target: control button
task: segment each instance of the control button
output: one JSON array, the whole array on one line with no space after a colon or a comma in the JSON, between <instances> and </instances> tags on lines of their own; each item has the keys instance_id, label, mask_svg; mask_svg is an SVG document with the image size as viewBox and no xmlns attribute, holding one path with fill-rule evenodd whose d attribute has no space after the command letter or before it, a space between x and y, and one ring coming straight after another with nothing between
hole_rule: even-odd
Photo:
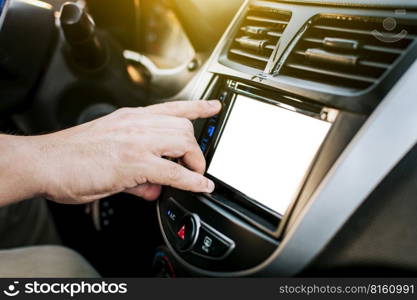
<instances>
[{"instance_id":1,"label":"control button","mask_svg":"<svg viewBox=\"0 0 417 300\"><path fill-rule=\"evenodd\" d=\"M228 93L229 92L224 91L226 92L222 92L219 97L219 99L222 103L223 102L227 99Z\"/></svg>"},{"instance_id":2,"label":"control button","mask_svg":"<svg viewBox=\"0 0 417 300\"><path fill-rule=\"evenodd\" d=\"M177 205L174 199L170 197L166 201L165 211L166 217L165 219L169 228L173 234L177 234L179 229L180 229L182 224L181 225L182 220L186 214L186 212Z\"/></svg>"},{"instance_id":3,"label":"control button","mask_svg":"<svg viewBox=\"0 0 417 300\"><path fill-rule=\"evenodd\" d=\"M218 115L215 115L215 116L209 119L209 124L216 126L218 121L217 122Z\"/></svg>"},{"instance_id":4,"label":"control button","mask_svg":"<svg viewBox=\"0 0 417 300\"><path fill-rule=\"evenodd\" d=\"M172 222L176 222L177 218L177 215L174 210L170 209L168 209L167 214L169 218Z\"/></svg>"},{"instance_id":5,"label":"control button","mask_svg":"<svg viewBox=\"0 0 417 300\"><path fill-rule=\"evenodd\" d=\"M177 233L177 235L181 240L185 240L185 225L183 225Z\"/></svg>"},{"instance_id":6,"label":"control button","mask_svg":"<svg viewBox=\"0 0 417 300\"><path fill-rule=\"evenodd\" d=\"M209 127L208 125L207 132L207 133L209 137L213 137L214 133L216 129L216 126L212 125L210 125Z\"/></svg>"},{"instance_id":7,"label":"control button","mask_svg":"<svg viewBox=\"0 0 417 300\"><path fill-rule=\"evenodd\" d=\"M187 251L191 249L194 245L196 241L199 231L200 224L198 216L191 214L189 214L182 219L181 224L176 234L177 235L176 244L177 248L181 251Z\"/></svg>"},{"instance_id":8,"label":"control button","mask_svg":"<svg viewBox=\"0 0 417 300\"><path fill-rule=\"evenodd\" d=\"M209 138L205 137L204 137L200 143L200 147L203 153L205 153L208 147L209 142L210 142Z\"/></svg>"},{"instance_id":9,"label":"control button","mask_svg":"<svg viewBox=\"0 0 417 300\"><path fill-rule=\"evenodd\" d=\"M200 144L200 147L203 153L205 153L207 149L207 144L203 142Z\"/></svg>"},{"instance_id":10,"label":"control button","mask_svg":"<svg viewBox=\"0 0 417 300\"><path fill-rule=\"evenodd\" d=\"M206 257L216 259L220 259L227 255L230 250L234 245L232 241L227 241L226 238L221 237L220 234L216 234L213 229L209 229L207 225L201 225L199 236L193 250L196 253Z\"/></svg>"}]
</instances>

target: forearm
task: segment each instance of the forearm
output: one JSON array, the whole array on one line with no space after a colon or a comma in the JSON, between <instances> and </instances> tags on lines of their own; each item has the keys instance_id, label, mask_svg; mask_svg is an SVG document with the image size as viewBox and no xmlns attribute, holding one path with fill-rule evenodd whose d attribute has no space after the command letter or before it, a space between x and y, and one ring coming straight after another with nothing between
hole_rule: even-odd
<instances>
[{"instance_id":1,"label":"forearm","mask_svg":"<svg viewBox=\"0 0 417 300\"><path fill-rule=\"evenodd\" d=\"M41 150L36 144L36 138L19 136L5 135L0 135L0 207L39 195L43 195L45 184L38 182L38 175L41 170L40 158Z\"/></svg>"},{"instance_id":2,"label":"forearm","mask_svg":"<svg viewBox=\"0 0 417 300\"><path fill-rule=\"evenodd\" d=\"M36 196L43 196L52 201L68 204L86 204L117 193L124 192L130 193L148 200L156 200L160 194L162 186L169 186L186 191L211 193L215 187L213 182L204 176L206 163L204 156L195 138L193 125L190 120L201 118L207 118L219 113L222 105L217 101L186 101L168 103L142 108L125 108L91 122L51 134L31 137L0 135L0 207ZM180 161L180 164L166 159L166 156Z\"/></svg>"}]
</instances>

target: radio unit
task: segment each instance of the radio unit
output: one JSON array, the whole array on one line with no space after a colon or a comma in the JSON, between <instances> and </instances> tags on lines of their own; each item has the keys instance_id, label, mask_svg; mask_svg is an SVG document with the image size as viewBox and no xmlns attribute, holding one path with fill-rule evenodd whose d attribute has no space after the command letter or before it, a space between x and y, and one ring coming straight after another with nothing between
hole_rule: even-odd
<instances>
[{"instance_id":1,"label":"radio unit","mask_svg":"<svg viewBox=\"0 0 417 300\"><path fill-rule=\"evenodd\" d=\"M259 208L278 218L282 217L296 197L307 172L332 125L338 112L332 109L275 93L269 94L248 85L231 81L227 81L225 89L220 91L219 98L224 103L224 108L221 114L208 120L199 139L199 144L207 159L207 175L217 183L218 188L214 195L221 191L230 190L234 195L233 199L239 199L243 202L251 202L252 206Z\"/></svg>"},{"instance_id":2,"label":"radio unit","mask_svg":"<svg viewBox=\"0 0 417 300\"><path fill-rule=\"evenodd\" d=\"M197 265L212 268L216 268L213 264L205 265L207 260L223 260L236 251L235 246L238 242L242 250L245 242L252 241L246 248L260 247L267 253L274 250L278 242L280 222L293 206L321 147L338 115L338 111L312 102L238 82L231 80L226 80L217 85L217 91L206 97L212 99L218 98L224 104L221 113L206 120L199 120L195 124L198 141L207 161L207 176L215 182L216 188L212 194L197 194L166 188L159 204L159 213L167 239L176 250ZM221 225L221 218L212 221L213 211L234 222L247 223L246 228L241 225ZM247 228L257 229L256 238L239 240L239 235L248 235ZM240 251L240 255L249 256L244 260L249 264L257 263L248 255ZM227 268L227 263L222 262L218 267Z\"/></svg>"}]
</instances>

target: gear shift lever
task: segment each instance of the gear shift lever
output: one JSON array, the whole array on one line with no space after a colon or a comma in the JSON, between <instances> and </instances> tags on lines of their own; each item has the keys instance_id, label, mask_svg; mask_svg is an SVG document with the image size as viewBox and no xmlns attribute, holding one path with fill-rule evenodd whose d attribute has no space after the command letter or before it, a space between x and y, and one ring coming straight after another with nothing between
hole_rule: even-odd
<instances>
[{"instance_id":1,"label":"gear shift lever","mask_svg":"<svg viewBox=\"0 0 417 300\"><path fill-rule=\"evenodd\" d=\"M71 50L71 54L75 61L76 61L85 68L90 69L97 69L104 65L106 58L106 52L97 35L94 21L92 19L84 10L74 3L68 2L63 4L61 10L60 21L63 32L67 42Z\"/></svg>"}]
</instances>

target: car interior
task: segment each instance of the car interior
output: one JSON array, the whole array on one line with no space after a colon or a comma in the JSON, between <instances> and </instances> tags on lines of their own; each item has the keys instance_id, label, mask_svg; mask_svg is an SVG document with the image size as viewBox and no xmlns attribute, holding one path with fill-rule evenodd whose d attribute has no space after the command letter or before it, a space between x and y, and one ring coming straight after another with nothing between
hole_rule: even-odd
<instances>
[{"instance_id":1,"label":"car interior","mask_svg":"<svg viewBox=\"0 0 417 300\"><path fill-rule=\"evenodd\" d=\"M72 206L48 203L63 245L78 251L105 277L373 277L416 276L417 269L417 0L200 0L0 0L0 131L9 134L36 135L60 130L96 119L123 107L140 107L176 100L204 101L218 98L224 107L219 115L194 122L195 136L207 161L207 176L215 182L216 188L212 194L199 194L165 187L158 201L148 202L126 194L117 194L88 205Z\"/></svg>"}]
</instances>

